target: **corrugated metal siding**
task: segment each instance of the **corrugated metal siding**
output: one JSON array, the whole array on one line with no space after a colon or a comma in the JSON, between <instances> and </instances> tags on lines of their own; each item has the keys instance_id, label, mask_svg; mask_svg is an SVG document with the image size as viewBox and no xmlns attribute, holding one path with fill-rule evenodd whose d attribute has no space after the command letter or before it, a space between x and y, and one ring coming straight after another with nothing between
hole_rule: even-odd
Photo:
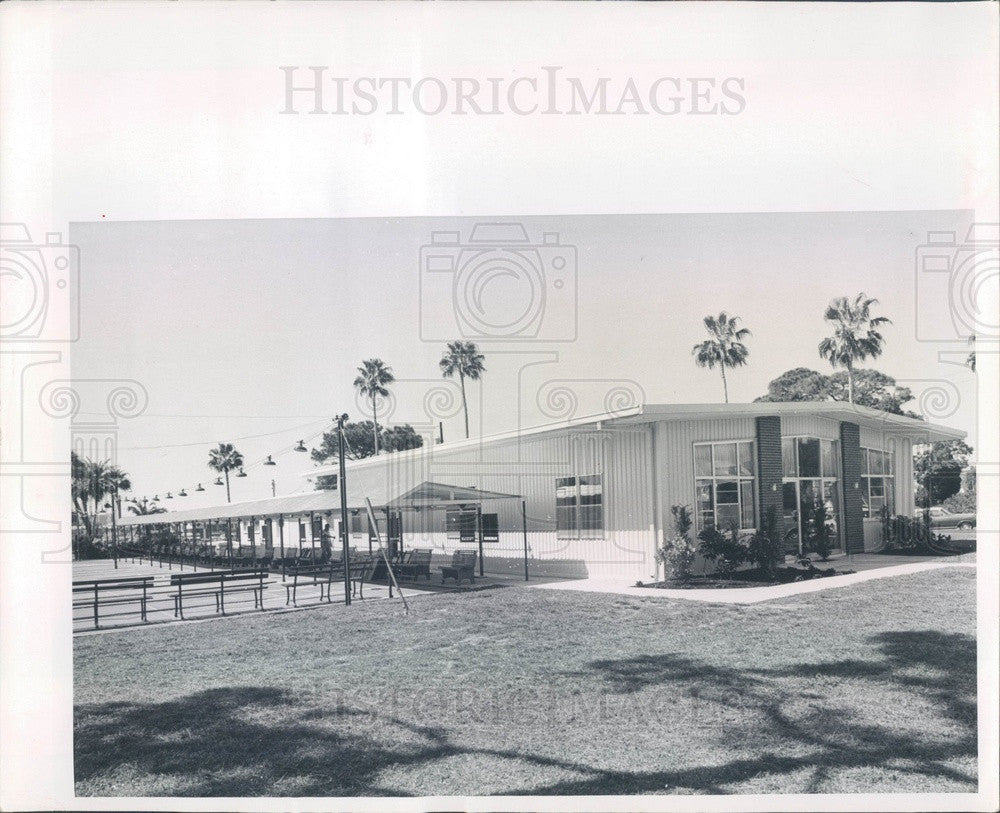
<instances>
[{"instance_id":1,"label":"corrugated metal siding","mask_svg":"<svg viewBox=\"0 0 1000 813\"><path fill-rule=\"evenodd\" d=\"M839 440L840 432L839 422L831 419L813 416L802 415L786 416L781 417L782 437L803 436L808 436L831 440Z\"/></svg>"},{"instance_id":2,"label":"corrugated metal siding","mask_svg":"<svg viewBox=\"0 0 1000 813\"><path fill-rule=\"evenodd\" d=\"M644 428L633 430L573 430L461 449L428 448L427 453L394 460L390 457L353 466L347 475L361 488L368 487L377 492L400 493L426 480L522 495L526 500L529 537L529 565L535 573L546 566L549 572L597 573L647 579L653 571L653 496L651 486L650 432ZM561 476L602 474L605 534L599 539L558 539L555 528L555 481ZM500 542L484 544L484 560L510 559L523 569L523 539L520 501L484 503L484 512L498 513ZM448 539L444 529L444 511L404 512L404 546L430 548L446 554L463 545L456 539Z\"/></svg>"}]
</instances>

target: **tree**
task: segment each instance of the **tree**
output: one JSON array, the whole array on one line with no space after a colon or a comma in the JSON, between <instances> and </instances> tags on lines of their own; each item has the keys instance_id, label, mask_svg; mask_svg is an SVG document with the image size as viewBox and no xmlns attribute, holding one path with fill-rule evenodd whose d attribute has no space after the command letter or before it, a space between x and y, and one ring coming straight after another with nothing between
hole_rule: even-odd
<instances>
[{"instance_id":1,"label":"tree","mask_svg":"<svg viewBox=\"0 0 1000 813\"><path fill-rule=\"evenodd\" d=\"M976 469L975 465L969 465L961 474L961 491L944 500L942 504L945 508L953 513L975 513L977 509L977 484Z\"/></svg>"},{"instance_id":2,"label":"tree","mask_svg":"<svg viewBox=\"0 0 1000 813\"><path fill-rule=\"evenodd\" d=\"M377 416L377 397L387 397L389 393L387 386L395 381L391 368L387 367L381 359L370 359L362 362L362 366L357 369L359 373L352 385L364 396L370 398L372 404L373 420L374 455L379 453L379 444Z\"/></svg>"},{"instance_id":3,"label":"tree","mask_svg":"<svg viewBox=\"0 0 1000 813\"><path fill-rule=\"evenodd\" d=\"M749 352L743 341L753 334L747 329L738 327L739 317L729 317L725 312L721 312L718 317L706 316L703 321L711 338L695 345L692 350L697 365L711 369L718 363L720 367L724 388L725 403L728 403L728 387L725 368L745 365Z\"/></svg>"},{"instance_id":4,"label":"tree","mask_svg":"<svg viewBox=\"0 0 1000 813\"><path fill-rule=\"evenodd\" d=\"M242 454L231 444L221 443L209 452L208 466L214 470L224 475L227 495L227 503L231 502L230 490L229 471L243 467L244 461Z\"/></svg>"},{"instance_id":5,"label":"tree","mask_svg":"<svg viewBox=\"0 0 1000 813\"><path fill-rule=\"evenodd\" d=\"M818 401L847 401L849 397L849 384L847 372L841 371L828 376L813 370L799 367L785 372L769 383L767 394L756 399L757 402ZM922 417L911 411L903 409L903 405L914 399L910 388L897 386L894 378L875 369L863 369L854 371L854 403L888 412L918 418Z\"/></svg>"},{"instance_id":6,"label":"tree","mask_svg":"<svg viewBox=\"0 0 1000 813\"><path fill-rule=\"evenodd\" d=\"M831 388L830 377L816 371L801 367L797 367L783 373L768 384L768 391L766 395L756 398L756 402L782 402L821 401L830 400L831 394Z\"/></svg>"},{"instance_id":7,"label":"tree","mask_svg":"<svg viewBox=\"0 0 1000 813\"><path fill-rule=\"evenodd\" d=\"M373 421L345 422L345 458L352 460L361 459L375 455L374 436L374 426ZM380 430L381 446L388 452L420 447L424 439L408 424L402 425ZM337 430L324 433L319 448L311 449L311 459L318 464L337 459L339 454L339 442ZM317 478L316 489L333 489L337 487L337 475L324 475Z\"/></svg>"},{"instance_id":8,"label":"tree","mask_svg":"<svg viewBox=\"0 0 1000 813\"><path fill-rule=\"evenodd\" d=\"M917 504L926 504L928 498L931 505L937 505L959 492L962 485L962 472L967 466L969 457L974 450L962 440L937 441L914 449L914 478L918 486Z\"/></svg>"},{"instance_id":9,"label":"tree","mask_svg":"<svg viewBox=\"0 0 1000 813\"><path fill-rule=\"evenodd\" d=\"M166 509L161 507L144 497L140 500L136 499L129 500L128 510L136 516L144 516L162 513L166 513Z\"/></svg>"},{"instance_id":10,"label":"tree","mask_svg":"<svg viewBox=\"0 0 1000 813\"><path fill-rule=\"evenodd\" d=\"M867 297L862 291L851 300L844 296L831 301L824 314L824 319L834 327L833 335L822 340L818 348L820 357L829 361L832 367L844 367L847 372L847 383L848 401L854 404L854 371L856 364L870 358L874 359L881 355L884 347L884 338L879 330L883 325L892 323L887 317L871 317L871 308L878 303L877 299Z\"/></svg>"},{"instance_id":11,"label":"tree","mask_svg":"<svg viewBox=\"0 0 1000 813\"><path fill-rule=\"evenodd\" d=\"M443 376L447 378L453 377L456 371L459 375L464 418L466 438L469 438L469 426L466 394L464 382L466 378L470 380L478 380L485 371L484 363L484 356L480 354L476 345L472 342L459 341L448 342L446 351L439 363Z\"/></svg>"},{"instance_id":12,"label":"tree","mask_svg":"<svg viewBox=\"0 0 1000 813\"><path fill-rule=\"evenodd\" d=\"M129 478L127 474L116 466L112 466L107 472L105 479L106 486L112 502L112 510L117 511L117 515L120 519L122 515L121 509L120 496L123 492L127 492L131 491L132 486Z\"/></svg>"}]
</instances>

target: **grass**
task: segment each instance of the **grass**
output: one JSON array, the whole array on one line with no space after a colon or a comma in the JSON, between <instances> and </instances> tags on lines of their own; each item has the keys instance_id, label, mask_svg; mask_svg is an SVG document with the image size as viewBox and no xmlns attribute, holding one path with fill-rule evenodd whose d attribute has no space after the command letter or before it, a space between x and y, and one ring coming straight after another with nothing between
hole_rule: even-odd
<instances>
[{"instance_id":1,"label":"grass","mask_svg":"<svg viewBox=\"0 0 1000 813\"><path fill-rule=\"evenodd\" d=\"M78 795L251 796L881 792L976 791L976 724L975 571L943 569L744 607L519 588L413 599L409 618L388 602L357 603L286 615L260 615L75 639L75 770Z\"/></svg>"}]
</instances>

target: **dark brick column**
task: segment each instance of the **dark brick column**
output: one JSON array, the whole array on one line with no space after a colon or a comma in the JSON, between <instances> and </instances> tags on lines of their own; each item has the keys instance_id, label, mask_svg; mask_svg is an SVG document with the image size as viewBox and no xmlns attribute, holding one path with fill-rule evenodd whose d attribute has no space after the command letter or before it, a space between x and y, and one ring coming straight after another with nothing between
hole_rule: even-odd
<instances>
[{"instance_id":1,"label":"dark brick column","mask_svg":"<svg viewBox=\"0 0 1000 813\"><path fill-rule=\"evenodd\" d=\"M862 508L862 497L860 488L861 474L861 453L859 428L857 424L841 421L840 432L843 508L844 514L843 518L844 542L848 552L864 552L864 538Z\"/></svg>"},{"instance_id":2,"label":"dark brick column","mask_svg":"<svg viewBox=\"0 0 1000 813\"><path fill-rule=\"evenodd\" d=\"M782 485L783 473L781 439L781 422L779 416L761 416L756 418L756 440L759 500L758 513L758 527L761 527L767 510L773 506L775 513L776 525L780 539L784 536L783 521L783 502Z\"/></svg>"}]
</instances>

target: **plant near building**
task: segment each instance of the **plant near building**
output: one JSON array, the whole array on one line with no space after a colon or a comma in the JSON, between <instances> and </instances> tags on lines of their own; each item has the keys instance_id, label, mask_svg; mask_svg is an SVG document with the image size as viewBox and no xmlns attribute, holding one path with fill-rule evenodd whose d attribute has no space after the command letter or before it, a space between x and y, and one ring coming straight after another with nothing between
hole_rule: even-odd
<instances>
[{"instance_id":1,"label":"plant near building","mask_svg":"<svg viewBox=\"0 0 1000 813\"><path fill-rule=\"evenodd\" d=\"M831 531L828 522L828 514L825 502L820 499L813 509L809 527L809 543L813 552L817 553L822 561L828 561L832 550Z\"/></svg>"},{"instance_id":2,"label":"plant near building","mask_svg":"<svg viewBox=\"0 0 1000 813\"><path fill-rule=\"evenodd\" d=\"M780 533L778 529L777 510L772 506L767 508L764 514L761 525L749 540L748 545L748 560L770 580L776 580L778 565L783 559L783 547Z\"/></svg>"},{"instance_id":3,"label":"plant near building","mask_svg":"<svg viewBox=\"0 0 1000 813\"><path fill-rule=\"evenodd\" d=\"M690 579L692 569L698 550L689 533L692 523L688 506L673 505L670 510L673 516L673 534L664 540L657 551L657 559L663 563L667 577L682 581Z\"/></svg>"},{"instance_id":4,"label":"plant near building","mask_svg":"<svg viewBox=\"0 0 1000 813\"><path fill-rule=\"evenodd\" d=\"M699 548L701 555L713 562L722 576L730 575L742 565L749 561L749 547L740 536L739 529L734 525L727 534L713 527L704 529L698 536L701 541Z\"/></svg>"}]
</instances>

